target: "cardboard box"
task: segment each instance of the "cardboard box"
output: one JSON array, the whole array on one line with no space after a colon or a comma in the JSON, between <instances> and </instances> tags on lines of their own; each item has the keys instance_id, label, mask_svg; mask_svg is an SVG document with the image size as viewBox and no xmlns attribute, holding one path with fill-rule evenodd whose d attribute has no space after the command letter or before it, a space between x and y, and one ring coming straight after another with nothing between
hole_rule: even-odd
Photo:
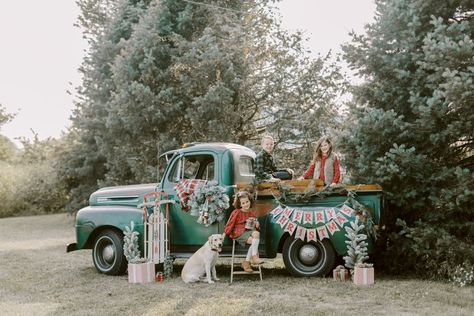
<instances>
[{"instance_id":1,"label":"cardboard box","mask_svg":"<svg viewBox=\"0 0 474 316\"><path fill-rule=\"evenodd\" d=\"M129 283L142 283L142 284L146 283L155 282L155 266L153 262L148 262L144 263L128 263L128 279Z\"/></svg>"},{"instance_id":2,"label":"cardboard box","mask_svg":"<svg viewBox=\"0 0 474 316\"><path fill-rule=\"evenodd\" d=\"M374 268L372 267L357 267L357 265L354 269L353 282L357 285L369 285L374 284Z\"/></svg>"}]
</instances>

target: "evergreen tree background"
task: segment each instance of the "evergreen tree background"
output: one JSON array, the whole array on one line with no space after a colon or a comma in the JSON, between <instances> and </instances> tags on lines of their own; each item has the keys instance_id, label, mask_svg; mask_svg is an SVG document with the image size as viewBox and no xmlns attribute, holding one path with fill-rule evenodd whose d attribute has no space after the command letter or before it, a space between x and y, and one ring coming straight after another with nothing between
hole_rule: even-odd
<instances>
[{"instance_id":1,"label":"evergreen tree background","mask_svg":"<svg viewBox=\"0 0 474 316\"><path fill-rule=\"evenodd\" d=\"M382 254L387 260L384 265L393 272L408 272L446 276L455 265L474 258L473 240L474 236L474 172L474 113L472 109L474 98L474 68L473 17L474 1L447 1L389 0L377 2L377 14L375 22L368 27L366 35L353 35L352 42L344 46L345 58L353 69L364 79L363 83L353 88L353 100L349 107L349 112L345 128L341 134L341 143L346 156L346 164L352 173L354 182L380 183L383 187L389 202L388 215L389 232L398 232L390 234L388 251ZM401 219L395 228L396 218Z\"/></svg>"},{"instance_id":2,"label":"evergreen tree background","mask_svg":"<svg viewBox=\"0 0 474 316\"><path fill-rule=\"evenodd\" d=\"M161 153L193 141L226 141L253 146L259 144L261 133L274 133L281 148L303 147L299 154L282 150L280 157L285 166L304 166L309 161L312 149L310 144L334 123L337 117L337 97L342 94L346 82L337 64L328 62L329 57L310 58L301 33L290 33L282 29L272 1L144 1L119 0L115 1L81 0L79 4L83 11L79 21L91 46L80 70L85 78L78 90L80 97L73 114L68 153L63 154L61 171L71 192L70 210L74 210L87 203L88 195L99 186L157 181L157 158Z\"/></svg>"}]
</instances>

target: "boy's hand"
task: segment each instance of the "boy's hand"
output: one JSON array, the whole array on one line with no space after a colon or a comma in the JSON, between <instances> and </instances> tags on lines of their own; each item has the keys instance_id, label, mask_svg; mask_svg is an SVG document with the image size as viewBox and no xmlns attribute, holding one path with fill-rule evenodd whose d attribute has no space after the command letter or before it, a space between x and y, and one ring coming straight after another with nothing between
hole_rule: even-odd
<instances>
[{"instance_id":1,"label":"boy's hand","mask_svg":"<svg viewBox=\"0 0 474 316\"><path fill-rule=\"evenodd\" d=\"M278 178L272 177L267 181L270 182L279 182L282 181Z\"/></svg>"}]
</instances>

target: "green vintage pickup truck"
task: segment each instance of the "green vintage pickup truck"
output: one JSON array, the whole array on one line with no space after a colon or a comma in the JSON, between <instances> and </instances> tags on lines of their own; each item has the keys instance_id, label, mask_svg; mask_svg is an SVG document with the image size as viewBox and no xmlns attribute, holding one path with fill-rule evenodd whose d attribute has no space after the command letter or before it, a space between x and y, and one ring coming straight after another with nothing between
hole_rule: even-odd
<instances>
[{"instance_id":1,"label":"green vintage pickup truck","mask_svg":"<svg viewBox=\"0 0 474 316\"><path fill-rule=\"evenodd\" d=\"M67 245L67 252L84 249L92 249L92 256L95 267L101 273L112 275L124 274L128 265L123 253L123 231L132 220L136 225L136 229L140 234L140 245L143 245L144 211L140 206L143 202L144 195L153 192L162 192L168 195L168 199L177 201L169 209L170 252L173 258L187 258L204 244L211 234L222 233L227 219L233 208L226 210L224 220L208 226L197 223L197 218L181 208L175 188L176 184L184 179L194 179L213 180L225 189L232 202L235 190L251 186L254 180L253 163L255 152L244 146L227 143L198 143L161 155L166 161L166 167L159 184L134 185L102 188L91 195L88 206L78 211L76 218L76 242ZM276 184L264 183L253 187L257 196L255 207L261 227L260 257L275 258L277 253L281 253L287 270L292 274L298 276L323 276L329 273L335 264L336 258L346 253L346 240L344 228L357 216L366 224L369 237L374 236L373 232L381 220L383 201L382 188L377 185L357 185L347 186L342 190L331 191L324 187L322 182L306 180L298 181L289 180ZM232 244L231 240L226 239L221 256L230 256ZM373 238L368 238L369 252L373 250Z\"/></svg>"}]
</instances>

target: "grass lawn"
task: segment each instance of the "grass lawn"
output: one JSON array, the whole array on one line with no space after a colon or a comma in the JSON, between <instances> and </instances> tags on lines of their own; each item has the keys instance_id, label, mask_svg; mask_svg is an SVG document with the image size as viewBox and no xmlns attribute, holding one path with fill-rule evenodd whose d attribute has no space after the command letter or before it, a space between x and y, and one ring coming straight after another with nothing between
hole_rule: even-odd
<instances>
[{"instance_id":1,"label":"grass lawn","mask_svg":"<svg viewBox=\"0 0 474 316\"><path fill-rule=\"evenodd\" d=\"M217 272L221 280L214 284L200 283L188 285L181 282L180 273L184 261L175 261L173 277L162 282L143 285L127 283L127 275L114 277L98 274L93 266L91 252L87 250L65 253L65 244L75 241L73 218L62 214L0 219L0 315L219 315L243 315L247 314L286 315L474 315L474 287L460 288L447 283L412 279L397 279L376 274L376 283L372 286L356 286L349 282L341 283L328 278L295 278L286 273L281 259L265 260L262 283L257 276L235 276L233 285L229 285L230 269L227 259L220 259Z\"/></svg>"}]
</instances>

